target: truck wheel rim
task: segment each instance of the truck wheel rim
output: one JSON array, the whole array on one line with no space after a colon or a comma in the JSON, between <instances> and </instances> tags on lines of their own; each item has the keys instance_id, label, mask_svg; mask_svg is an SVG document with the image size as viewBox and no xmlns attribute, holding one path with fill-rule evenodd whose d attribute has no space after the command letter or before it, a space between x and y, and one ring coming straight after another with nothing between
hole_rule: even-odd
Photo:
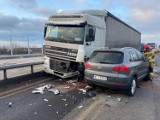
<instances>
[{"instance_id":1,"label":"truck wheel rim","mask_svg":"<svg viewBox=\"0 0 160 120\"><path fill-rule=\"evenodd\" d=\"M132 82L131 91L133 95L136 89L136 81L134 79Z\"/></svg>"}]
</instances>

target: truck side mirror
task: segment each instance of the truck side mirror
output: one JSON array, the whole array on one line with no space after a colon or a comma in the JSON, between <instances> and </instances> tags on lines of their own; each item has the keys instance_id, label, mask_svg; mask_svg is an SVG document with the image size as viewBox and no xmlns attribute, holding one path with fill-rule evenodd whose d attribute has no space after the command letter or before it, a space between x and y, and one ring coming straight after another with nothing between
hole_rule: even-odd
<instances>
[{"instance_id":1,"label":"truck side mirror","mask_svg":"<svg viewBox=\"0 0 160 120\"><path fill-rule=\"evenodd\" d=\"M94 41L95 33L93 28L89 28L88 34L86 36L86 42L89 42Z\"/></svg>"}]
</instances>

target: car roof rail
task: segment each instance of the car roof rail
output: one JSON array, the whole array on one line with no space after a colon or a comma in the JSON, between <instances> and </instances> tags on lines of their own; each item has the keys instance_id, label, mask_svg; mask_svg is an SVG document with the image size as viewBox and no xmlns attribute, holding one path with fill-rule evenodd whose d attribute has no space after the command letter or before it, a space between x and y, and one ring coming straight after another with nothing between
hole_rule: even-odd
<instances>
[{"instance_id":1,"label":"car roof rail","mask_svg":"<svg viewBox=\"0 0 160 120\"><path fill-rule=\"evenodd\" d=\"M133 49L133 47L125 47L121 48L121 50L128 49Z\"/></svg>"}]
</instances>

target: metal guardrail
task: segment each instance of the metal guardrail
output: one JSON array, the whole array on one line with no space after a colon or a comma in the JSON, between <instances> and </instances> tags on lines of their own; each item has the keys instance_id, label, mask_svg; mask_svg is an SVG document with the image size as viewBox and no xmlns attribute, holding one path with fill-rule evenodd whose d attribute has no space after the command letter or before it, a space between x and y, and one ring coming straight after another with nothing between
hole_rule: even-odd
<instances>
[{"instance_id":1,"label":"metal guardrail","mask_svg":"<svg viewBox=\"0 0 160 120\"><path fill-rule=\"evenodd\" d=\"M7 69L12 69L26 67L31 66L31 75L33 72L33 66L45 63L43 62L31 62L33 63L28 63L18 64L6 66L2 66L1 65L0 70L3 70L4 79L7 79Z\"/></svg>"},{"instance_id":2,"label":"metal guardrail","mask_svg":"<svg viewBox=\"0 0 160 120\"><path fill-rule=\"evenodd\" d=\"M40 53L38 54L24 54L20 55L22 54L18 55L0 55L0 59L12 58L23 57L35 57L42 56L42 54Z\"/></svg>"}]
</instances>

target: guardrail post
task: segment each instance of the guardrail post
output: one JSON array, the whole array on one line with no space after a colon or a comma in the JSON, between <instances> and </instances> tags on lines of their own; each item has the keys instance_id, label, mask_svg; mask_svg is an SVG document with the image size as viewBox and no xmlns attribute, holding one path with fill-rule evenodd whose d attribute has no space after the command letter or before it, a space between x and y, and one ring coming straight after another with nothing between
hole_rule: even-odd
<instances>
[{"instance_id":1,"label":"guardrail post","mask_svg":"<svg viewBox=\"0 0 160 120\"><path fill-rule=\"evenodd\" d=\"M33 65L31 65L31 73L33 73Z\"/></svg>"},{"instance_id":2,"label":"guardrail post","mask_svg":"<svg viewBox=\"0 0 160 120\"><path fill-rule=\"evenodd\" d=\"M7 79L7 73L6 69L2 70L4 71L4 79Z\"/></svg>"}]
</instances>

